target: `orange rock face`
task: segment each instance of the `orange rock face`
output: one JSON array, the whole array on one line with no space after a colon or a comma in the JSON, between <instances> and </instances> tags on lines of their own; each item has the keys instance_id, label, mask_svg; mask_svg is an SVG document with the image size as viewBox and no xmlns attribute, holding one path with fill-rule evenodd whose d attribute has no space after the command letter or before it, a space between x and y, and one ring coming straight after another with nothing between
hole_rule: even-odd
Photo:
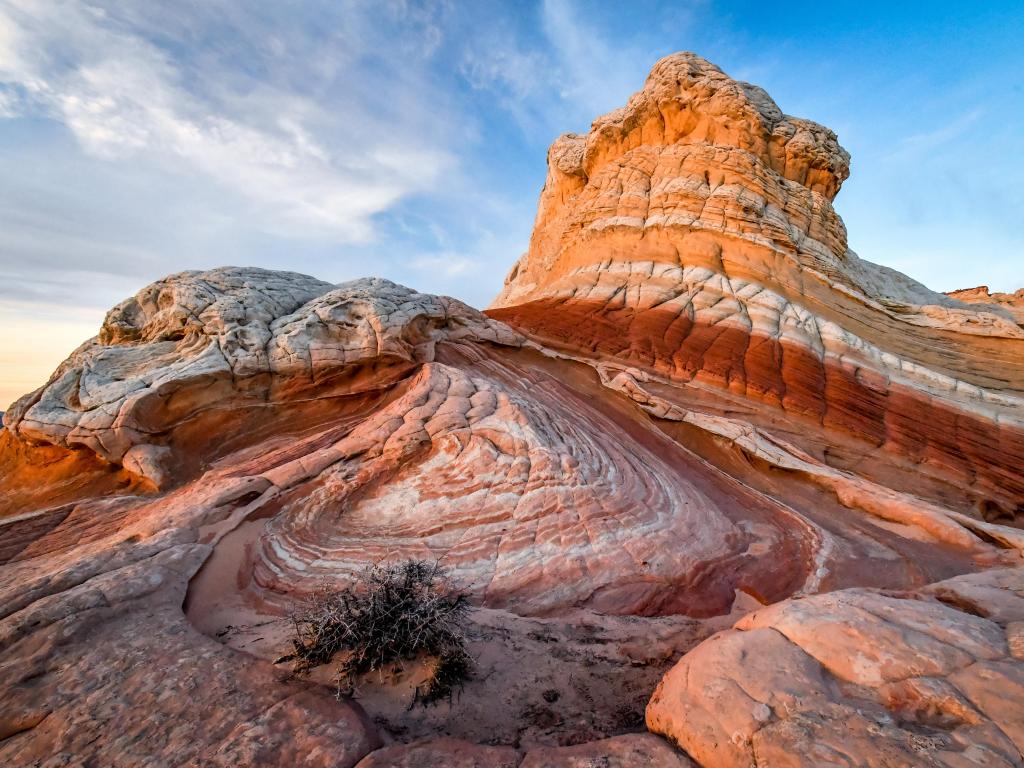
<instances>
[{"instance_id":1,"label":"orange rock face","mask_svg":"<svg viewBox=\"0 0 1024 768\"><path fill-rule=\"evenodd\" d=\"M1017 299L976 289L945 296L853 255L831 202L849 173L849 156L825 127L784 115L763 90L731 79L699 56L679 54L660 61L629 105L554 143L531 244L487 313L376 278L334 286L302 275L235 268L171 275L112 309L99 333L6 414L0 447L0 761L15 765L81 762L217 765L644 765L1021 764L1021 557L1024 550L1024 334ZM340 702L314 680L286 680L270 663L285 651L288 608L324 581L341 586L369 563L411 557L439 560L479 609L469 635L481 668L458 699L421 713L380 682L367 681L359 702Z\"/></svg>"},{"instance_id":2,"label":"orange rock face","mask_svg":"<svg viewBox=\"0 0 1024 768\"><path fill-rule=\"evenodd\" d=\"M1013 518L1024 492L1021 399L1024 376L1024 334L1009 300L964 303L930 291L899 274L859 259L847 246L845 228L830 204L848 173L849 156L825 127L784 115L761 89L734 81L699 57L683 54L662 59L626 107L596 120L588 136L564 136L554 143L529 252L513 268L490 313L546 343L593 360L616 360L681 384L708 385L783 412L791 421L825 429L833 442L852 439L919 462L921 474L950 478L991 514Z\"/></svg>"},{"instance_id":3,"label":"orange rock face","mask_svg":"<svg viewBox=\"0 0 1024 768\"><path fill-rule=\"evenodd\" d=\"M874 761L896 765L1019 765L1024 744L1024 722L1019 705L1024 679L1020 643L1024 603L1024 571L1015 568L952 578L914 593L884 594L851 589L782 603L753 613L688 654L662 681L647 708L647 723L654 732L666 734L702 764L816 766Z\"/></svg>"}]
</instances>

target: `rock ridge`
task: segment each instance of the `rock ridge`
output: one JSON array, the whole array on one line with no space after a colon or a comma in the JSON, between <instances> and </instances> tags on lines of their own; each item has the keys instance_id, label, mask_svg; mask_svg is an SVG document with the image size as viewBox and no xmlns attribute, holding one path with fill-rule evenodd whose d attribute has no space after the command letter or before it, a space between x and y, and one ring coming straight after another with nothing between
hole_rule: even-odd
<instances>
[{"instance_id":1,"label":"rock ridge","mask_svg":"<svg viewBox=\"0 0 1024 768\"><path fill-rule=\"evenodd\" d=\"M626 106L553 143L530 247L487 312L373 277L335 285L296 273L234 267L171 274L120 303L44 385L7 410L0 445L0 761L10 765L115 764L382 766L611 766L1024 765L1024 298L979 287L942 295L853 253L832 202L849 174L850 157L829 128L785 114L762 88L735 81L701 57L683 52L662 59ZM419 661L363 681L358 699L336 701L325 666L308 679L286 679L272 663L287 645L289 608L322 584L344 586L369 563L406 557L439 561L475 607L469 635L482 669L459 696L426 711L407 707Z\"/></svg>"}]
</instances>

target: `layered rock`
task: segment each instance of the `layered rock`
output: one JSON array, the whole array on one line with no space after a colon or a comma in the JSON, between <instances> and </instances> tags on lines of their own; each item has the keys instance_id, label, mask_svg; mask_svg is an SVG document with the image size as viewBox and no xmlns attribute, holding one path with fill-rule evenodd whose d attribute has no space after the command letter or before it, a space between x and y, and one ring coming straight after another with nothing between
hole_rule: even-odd
<instances>
[{"instance_id":1,"label":"layered rock","mask_svg":"<svg viewBox=\"0 0 1024 768\"><path fill-rule=\"evenodd\" d=\"M829 129L782 113L762 89L734 81L698 56L664 58L625 108L597 120L589 134L556 140L530 246L488 313L374 278L334 286L303 275L234 268L171 275L110 310L98 335L74 352L46 384L8 410L0 440L0 578L0 759L18 765L76 760L103 763L417 765L689 765L676 743L701 765L1021 764L1021 556L1024 551L1024 335L1017 298L976 289L945 296L854 255L831 202L849 173L849 157ZM477 608L472 640L487 656L466 694L413 723L406 702L370 692L366 713L310 681L278 680L269 663L281 654L288 608L324 581L341 587L368 563L409 557L439 560ZM652 735L639 734L636 707L675 658L708 636L667 674L646 710ZM497 671L512 658L522 672Z\"/></svg>"},{"instance_id":2,"label":"layered rock","mask_svg":"<svg viewBox=\"0 0 1024 768\"><path fill-rule=\"evenodd\" d=\"M20 402L8 422L13 436L57 448L80 448L164 489L198 474L200 487L225 464L259 494L250 513L273 514L242 568L254 600L272 603L313 588L324 578L341 582L382 557L416 556L444 560L458 583L485 603L536 613L582 604L617 613L713 613L729 610L736 588L752 588L772 598L787 595L811 578L813 551L790 530L792 513L747 491L726 474L701 472L695 456L668 440L646 433L627 416L613 416L542 368L543 356L516 357L521 335L454 300L423 295L385 281L358 281L335 288L301 276L228 269L171 276L110 311L99 336L74 353L45 388ZM782 573L772 561L781 552L799 566Z\"/></svg>"},{"instance_id":3,"label":"layered rock","mask_svg":"<svg viewBox=\"0 0 1024 768\"><path fill-rule=\"evenodd\" d=\"M74 758L129 762L282 765L301 758L309 764L353 765L379 745L376 729L356 706L334 702L326 688L278 681L267 662L255 663L194 631L180 610L188 581L226 537L252 529L259 535L247 555L230 562L223 585L246 585L238 601L287 606L324 576L343 582L354 570L387 554L444 557L478 601L535 612L600 598L618 612L678 599L672 582L730 553L741 554L751 538L722 514L700 484L660 478L643 462L663 462L649 445L610 446L600 433L617 429L615 421L576 425L601 413L565 388L575 404L560 403L554 377L528 368L546 358L517 350L522 336L452 300L422 295L380 280L330 287L295 309L282 302L260 320L264 341L239 349L223 341L241 335L245 313L223 323L189 303L198 290L215 286L212 305L256 306L266 294L248 271L219 270L170 278L157 286L174 292L155 319L115 309L99 337L75 353L47 385L13 410L2 458L11 469L0 481L20 507L2 519L0 623L5 708L0 756L15 765ZM652 738L588 747L587 755L675 754ZM138 448L159 448L165 481L131 481ZM733 602L727 579L687 599L705 613ZM182 317L202 320L180 338L168 338L160 324L176 327ZM48 483L26 472L44 454L52 468ZM544 765L573 762L556 751L529 758ZM275 274L268 285L313 284L309 279ZM685 541L671 526L691 526L697 538ZM282 363L281 348L304 350ZM201 595L191 599L195 612L206 611ZM143 413L153 429L136 428ZM80 476L65 488L64 473ZM512 750L516 765L529 755Z\"/></svg>"},{"instance_id":4,"label":"layered rock","mask_svg":"<svg viewBox=\"0 0 1024 768\"><path fill-rule=\"evenodd\" d=\"M562 136L549 151L548 172L528 253L514 266L489 313L544 342L592 359L622 361L679 382L708 384L784 411L790 417L821 426L839 440L848 436L898 454L917 456L923 473L942 477L953 472L977 505L998 507L1004 515L1015 516L1024 488L1020 467L1024 458L1024 333L1009 305L990 302L968 304L934 292L896 272L862 261L847 247L845 227L830 203L848 174L849 157L832 132L817 124L784 115L762 89L735 81L698 56L680 53L660 61L626 107L596 120L587 136Z\"/></svg>"},{"instance_id":5,"label":"layered rock","mask_svg":"<svg viewBox=\"0 0 1024 768\"><path fill-rule=\"evenodd\" d=\"M691 600L690 610L700 611L702 602L685 581L714 561L742 555L750 539L723 513L701 479L690 481L648 445L626 436L612 444L603 435L617 431L616 422L564 391L564 400L514 385L514 373L550 387L552 383L508 365L493 364L497 374L477 377L449 365L426 364L400 395L334 443L261 473L277 487L295 489L262 536L254 575L257 583L288 592L327 576L351 575L371 561L398 554L445 560L457 581L493 605L512 605L534 612L587 603L612 612L662 612ZM734 589L723 584L720 594L706 595L712 611L729 607Z\"/></svg>"},{"instance_id":6,"label":"layered rock","mask_svg":"<svg viewBox=\"0 0 1024 768\"><path fill-rule=\"evenodd\" d=\"M1020 289L1012 294L1002 293L992 293L987 286L978 286L978 287L950 292L946 295L959 301L971 304L993 305L997 308L1008 311L1018 325L1024 326L1024 289Z\"/></svg>"},{"instance_id":7,"label":"layered rock","mask_svg":"<svg viewBox=\"0 0 1024 768\"><path fill-rule=\"evenodd\" d=\"M44 387L18 401L4 419L9 430L25 441L71 448L86 447L102 459L119 465L162 486L176 475L171 441L190 423L209 422L216 411L251 412L277 404L378 390L397 381L414 366L432 359L436 338L472 337L517 345L518 335L453 299L424 295L385 280L367 279L336 286L303 275L255 269L227 269L179 273L152 284L108 312L98 336L82 345L58 369Z\"/></svg>"},{"instance_id":8,"label":"layered rock","mask_svg":"<svg viewBox=\"0 0 1024 768\"><path fill-rule=\"evenodd\" d=\"M231 651L191 627L180 610L189 580L210 554L211 544L198 542L198 525L233 508L237 489L229 487L220 495L209 490L147 505L142 498L99 498L3 524L3 578L0 594L0 682L4 703L0 719L0 762L6 765L80 764L94 759L105 764L245 765L289 765L300 759L310 766L352 766L380 744L376 731L357 705L336 701L309 686L279 681L268 664Z\"/></svg>"}]
</instances>

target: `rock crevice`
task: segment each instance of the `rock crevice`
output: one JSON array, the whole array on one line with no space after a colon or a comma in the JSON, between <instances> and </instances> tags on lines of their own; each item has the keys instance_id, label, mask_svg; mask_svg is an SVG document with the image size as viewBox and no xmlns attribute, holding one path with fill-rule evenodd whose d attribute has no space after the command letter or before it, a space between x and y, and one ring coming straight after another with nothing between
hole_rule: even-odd
<instances>
[{"instance_id":1,"label":"rock crevice","mask_svg":"<svg viewBox=\"0 0 1024 768\"><path fill-rule=\"evenodd\" d=\"M233 268L171 274L110 310L99 332L6 413L0 455L0 763L15 765L95 764L449 766L1023 765L1024 733L1024 334L1020 296L970 289L944 296L853 253L832 202L849 173L850 158L830 129L784 113L761 88L737 81L693 53L662 59L626 106L596 120L586 136L564 135L552 144L530 247L487 312L373 277L335 286L297 273ZM471 636L484 672L466 683L465 698L411 711L399 693L419 661L364 682L361 701L339 701L314 678L284 680L271 664L287 643L288 609L323 583L341 588L370 563L407 557L440 561L476 609Z\"/></svg>"}]
</instances>

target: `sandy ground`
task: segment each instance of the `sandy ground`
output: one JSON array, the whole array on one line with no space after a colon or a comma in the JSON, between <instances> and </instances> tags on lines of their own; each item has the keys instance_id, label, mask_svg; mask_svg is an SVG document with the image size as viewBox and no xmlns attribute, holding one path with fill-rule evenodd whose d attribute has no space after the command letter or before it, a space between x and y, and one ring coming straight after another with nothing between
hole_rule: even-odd
<instances>
[{"instance_id":1,"label":"sandy ground","mask_svg":"<svg viewBox=\"0 0 1024 768\"><path fill-rule=\"evenodd\" d=\"M758 605L752 598L740 595L732 615L704 621L675 616L654 618L603 615L580 610L554 618L522 617L500 609L474 608L468 627L469 651L475 661L474 675L448 700L429 705L413 704L416 687L424 681L424 662L413 660L359 679L355 698L376 723L385 742L404 742L445 735L483 744L499 744L520 747L570 745L625 733L643 731L643 709L661 677L680 656L715 631L731 624L739 614ZM185 607L190 621L199 630L233 648L267 660L275 660L288 653L292 627L287 618L264 607L244 603L244 585L237 583L239 566L266 520L249 520L227 534L191 584ZM334 686L334 668L328 664L308 674L310 685ZM290 663L279 664L282 676L290 675Z\"/></svg>"}]
</instances>

